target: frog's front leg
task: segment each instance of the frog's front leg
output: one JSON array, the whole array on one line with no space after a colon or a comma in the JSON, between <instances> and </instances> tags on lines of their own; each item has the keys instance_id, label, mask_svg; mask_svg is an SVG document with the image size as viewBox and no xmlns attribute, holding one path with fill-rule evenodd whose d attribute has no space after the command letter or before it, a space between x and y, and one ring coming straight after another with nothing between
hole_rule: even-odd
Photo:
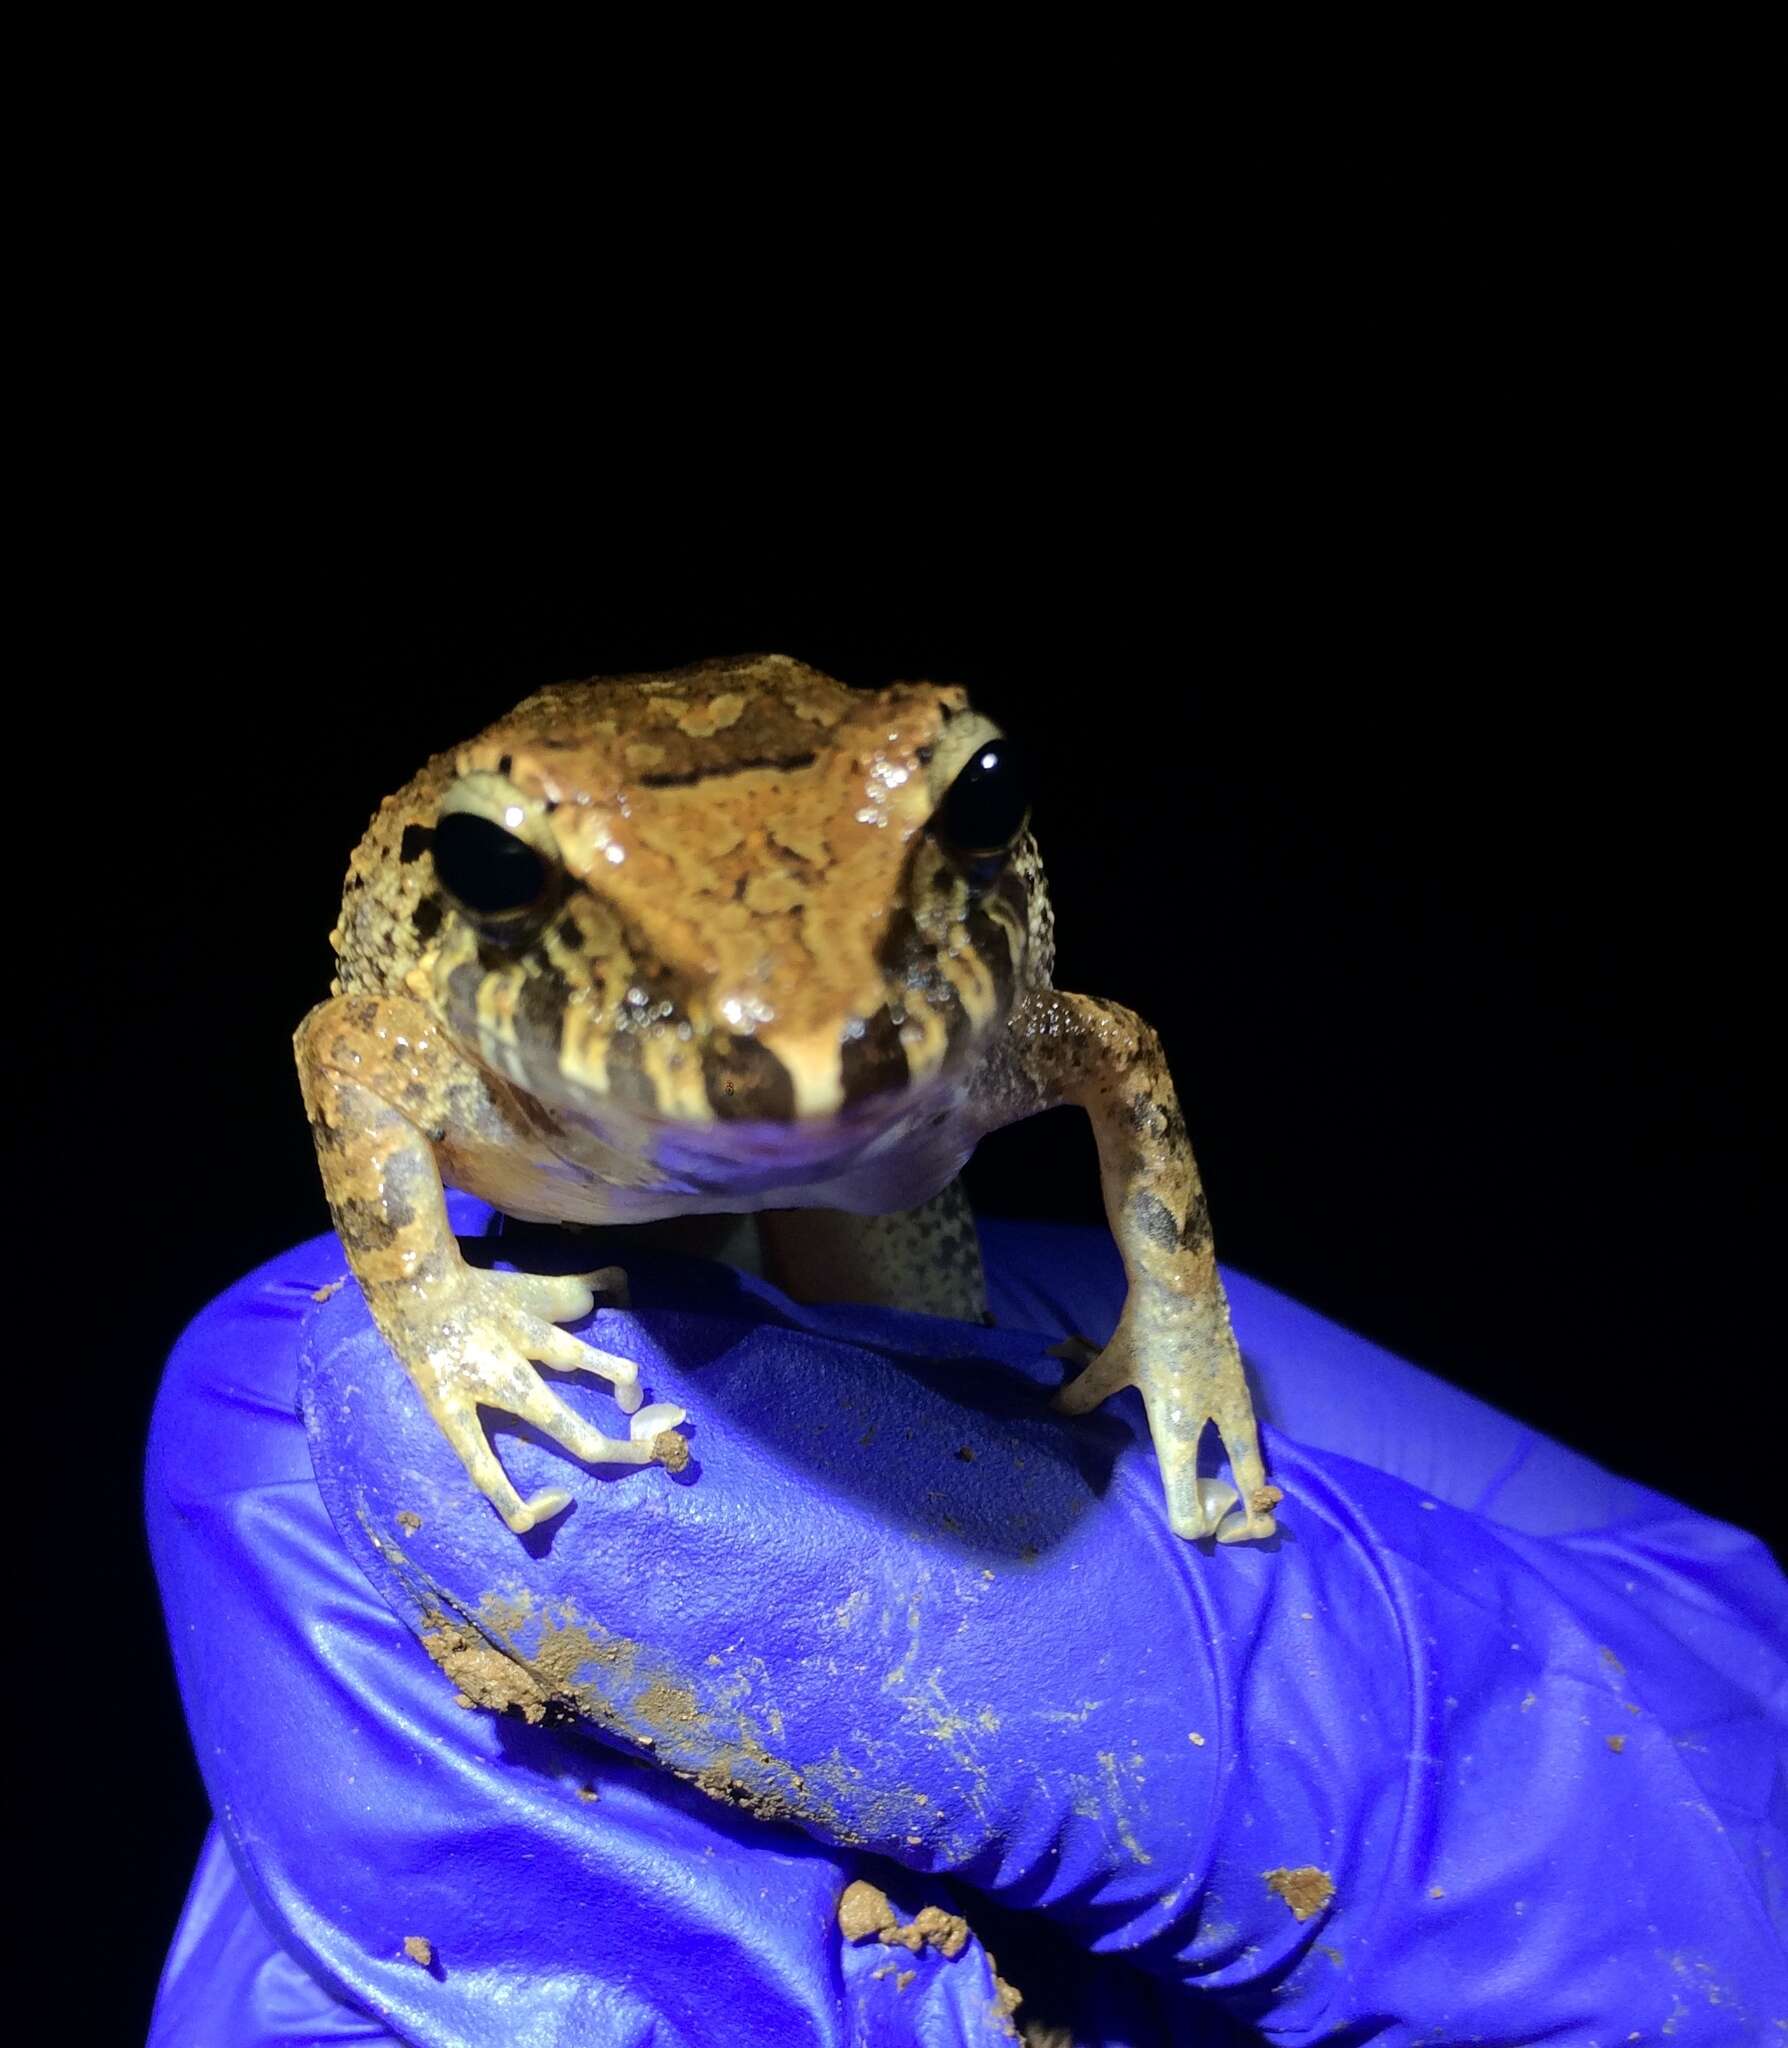
<instances>
[{"instance_id":1,"label":"frog's front leg","mask_svg":"<svg viewBox=\"0 0 1788 2048\"><path fill-rule=\"evenodd\" d=\"M674 1429L684 1412L661 1404L634 1414L628 1437L609 1437L586 1422L540 1379L534 1362L565 1370L590 1370L612 1381L622 1410L640 1411L637 1366L578 1340L556 1325L585 1316L593 1305L592 1285L616 1282L618 1273L548 1276L485 1272L466 1265L448 1223L438 1159L509 1161L542 1148L499 1085L444 1040L426 1012L405 998L342 995L321 1004L302 1023L294 1041L300 1077L330 1211L371 1315L474 1481L518 1534L563 1510L571 1496L556 1488L523 1501L488 1444L479 1408L520 1417L584 1463L685 1463L688 1450Z\"/></svg>"},{"instance_id":2,"label":"frog's front leg","mask_svg":"<svg viewBox=\"0 0 1788 2048\"><path fill-rule=\"evenodd\" d=\"M1180 1535L1236 1541L1273 1534L1272 1506L1283 1496L1265 1478L1253 1408L1216 1263L1205 1198L1176 1094L1157 1036L1139 1018L1116 1004L1047 990L1027 994L1013 1010L1004 1041L984 1076L981 1122L990 1129L1064 1101L1085 1108L1094 1126L1108 1218L1130 1282L1118 1329L1102 1352L1058 1395L1057 1406L1067 1413L1084 1413L1127 1384L1142 1392L1163 1476L1171 1525ZM1197 1475L1198 1444L1209 1422L1216 1423L1240 1494L1240 1510L1231 1515L1232 1489Z\"/></svg>"}]
</instances>

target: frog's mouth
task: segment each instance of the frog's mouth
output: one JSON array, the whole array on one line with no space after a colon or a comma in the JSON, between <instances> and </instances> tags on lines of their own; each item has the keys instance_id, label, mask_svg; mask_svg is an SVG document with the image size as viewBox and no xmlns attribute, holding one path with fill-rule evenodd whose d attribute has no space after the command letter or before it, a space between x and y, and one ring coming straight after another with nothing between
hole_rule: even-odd
<instances>
[{"instance_id":1,"label":"frog's mouth","mask_svg":"<svg viewBox=\"0 0 1788 2048\"><path fill-rule=\"evenodd\" d=\"M761 1064L744 1065L733 1052L727 1056L735 1090L728 1096L723 1078L711 1089L728 1108L705 1119L689 1118L615 1091L579 1091L554 1105L560 1115L610 1150L648 1166L659 1188L702 1198L766 1197L844 1181L891 1189L904 1185L911 1167L953 1148L965 1159L973 1141L963 1139L968 1091L966 1064L953 1063L921 1080L890 1075L884 1086L839 1100L835 1089L833 1107L803 1113L798 1102L826 1099L817 1089L793 1093L793 1081L774 1082Z\"/></svg>"}]
</instances>

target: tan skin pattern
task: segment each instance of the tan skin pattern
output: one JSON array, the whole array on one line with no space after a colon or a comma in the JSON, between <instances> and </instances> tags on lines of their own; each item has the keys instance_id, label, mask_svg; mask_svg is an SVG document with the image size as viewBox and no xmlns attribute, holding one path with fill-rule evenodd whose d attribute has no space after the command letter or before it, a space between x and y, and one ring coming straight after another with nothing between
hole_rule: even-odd
<instances>
[{"instance_id":1,"label":"tan skin pattern","mask_svg":"<svg viewBox=\"0 0 1788 2048\"><path fill-rule=\"evenodd\" d=\"M1037 851L1020 814L1006 819L1004 845L961 845L958 779L998 754L999 734L958 689L914 683L855 692L782 656L548 688L386 800L352 858L335 945L340 977L296 1034L297 1062L333 1218L375 1320L478 1487L518 1533L562 1511L562 1489L520 1498L489 1445L478 1410L522 1417L585 1463L686 1463L678 1408L638 1409L637 1369L562 1330L623 1284L616 1269L567 1278L484 1272L467 1266L446 1221L444 1183L528 1220L617 1225L688 1216L758 1214L769 1272L803 1297L871 1299L965 1316L984 1310L979 1259L955 1178L980 1136L1060 1102L1083 1107L1097 1135L1105 1203L1130 1284L1117 1334L1056 1403L1079 1414L1131 1382L1143 1393L1176 1531L1228 1541L1271 1535L1273 1505L1185 1124L1154 1032L1119 1006L1052 990L1052 923ZM547 1386L536 1366L595 1372L613 1385L625 1432L598 1432ZM1196 1474L1198 1441L1216 1423L1239 1491Z\"/></svg>"}]
</instances>

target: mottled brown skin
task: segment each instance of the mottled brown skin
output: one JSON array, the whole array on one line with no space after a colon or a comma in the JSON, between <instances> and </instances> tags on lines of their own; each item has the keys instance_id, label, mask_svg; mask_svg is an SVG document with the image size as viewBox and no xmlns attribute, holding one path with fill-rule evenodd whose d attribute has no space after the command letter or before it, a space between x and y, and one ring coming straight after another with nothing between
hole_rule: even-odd
<instances>
[{"instance_id":1,"label":"mottled brown skin","mask_svg":"<svg viewBox=\"0 0 1788 2048\"><path fill-rule=\"evenodd\" d=\"M1143 1391L1176 1531L1233 1540L1272 1533L1272 1504L1185 1126L1155 1034L1120 1007L1052 990L1053 928L1035 843L1023 827L1000 849L952 847L938 809L962 769L998 736L958 689L916 683L861 693L776 655L548 688L386 800L352 859L338 928L336 992L299 1027L297 1059L332 1214L375 1319L478 1486L518 1532L564 1507L560 1489L521 1500L488 1445L477 1409L519 1415L585 1462L680 1462L679 1409L653 1408L616 1438L594 1430L545 1385L534 1365L591 1369L612 1381L623 1412L638 1406L636 1368L568 1335L615 1271L566 1279L480 1272L465 1265L446 1221L443 1182L531 1220L618 1224L693 1215L760 1213L769 1270L806 1298L868 1298L962 1316L984 1309L980 1267L954 1176L985 1133L1063 1101L1085 1108L1097 1134L1106 1207L1130 1283L1118 1333L1057 1404L1080 1413L1132 1381ZM521 857L539 890L515 908L462 903L435 868L435 835L459 813ZM1241 1494L1195 1474L1199 1435L1216 1422Z\"/></svg>"}]
</instances>

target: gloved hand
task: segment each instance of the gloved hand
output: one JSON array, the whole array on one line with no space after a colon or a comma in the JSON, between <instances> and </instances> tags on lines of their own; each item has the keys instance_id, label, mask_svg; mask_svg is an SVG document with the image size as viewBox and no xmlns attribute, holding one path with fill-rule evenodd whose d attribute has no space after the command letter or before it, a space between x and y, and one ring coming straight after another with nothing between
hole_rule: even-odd
<instances>
[{"instance_id":1,"label":"gloved hand","mask_svg":"<svg viewBox=\"0 0 1788 2048\"><path fill-rule=\"evenodd\" d=\"M1047 1412L1051 1339L1115 1323L1123 1277L1103 1233L995 1224L983 1234L997 1328L852 1308L794 1309L764 1283L670 1257L631 1260L632 1309L598 1311L592 1340L639 1360L648 1396L688 1407L691 1468L584 1471L517 1430L494 1439L519 1487L567 1486L574 1509L528 1539L515 1538L474 1491L347 1287L313 1306L344 1261L323 1237L252 1275L200 1316L170 1361L150 1453L151 1530L187 1712L218 1819L164 1977L155 2045L389 2039L431 2044L950 2044L1033 2038L1116 2045L1274 2040L1733 2043L1788 2035L1783 1929L1788 1596L1759 1543L1607 1473L1258 1286L1229 1275L1236 1327L1258 1381L1283 1533L1270 1546L1193 1546L1170 1535L1137 1397L1069 1422ZM557 1381L583 1413L613 1423L606 1389ZM489 1212L455 1197L456 1228L484 1231Z\"/></svg>"}]
</instances>

